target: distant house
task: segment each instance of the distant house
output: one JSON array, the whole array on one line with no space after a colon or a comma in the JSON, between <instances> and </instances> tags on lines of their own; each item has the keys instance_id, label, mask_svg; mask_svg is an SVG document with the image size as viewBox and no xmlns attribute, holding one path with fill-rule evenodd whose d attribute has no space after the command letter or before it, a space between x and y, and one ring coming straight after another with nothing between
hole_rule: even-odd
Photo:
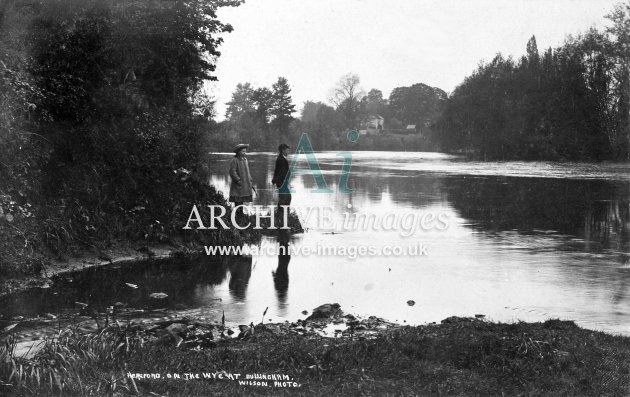
<instances>
[{"instance_id":1,"label":"distant house","mask_svg":"<svg viewBox=\"0 0 630 397\"><path fill-rule=\"evenodd\" d=\"M412 134L412 133L416 133L417 131L416 125L407 125L405 130L407 131L405 132Z\"/></svg>"},{"instance_id":2,"label":"distant house","mask_svg":"<svg viewBox=\"0 0 630 397\"><path fill-rule=\"evenodd\" d=\"M384 118L379 115L368 115L362 119L361 124L360 134L363 132L367 134L373 134L382 132L384 128Z\"/></svg>"},{"instance_id":3,"label":"distant house","mask_svg":"<svg viewBox=\"0 0 630 397\"><path fill-rule=\"evenodd\" d=\"M382 116L378 115L372 115L368 116L366 125L369 129L373 129L382 130L384 126L384 119Z\"/></svg>"}]
</instances>

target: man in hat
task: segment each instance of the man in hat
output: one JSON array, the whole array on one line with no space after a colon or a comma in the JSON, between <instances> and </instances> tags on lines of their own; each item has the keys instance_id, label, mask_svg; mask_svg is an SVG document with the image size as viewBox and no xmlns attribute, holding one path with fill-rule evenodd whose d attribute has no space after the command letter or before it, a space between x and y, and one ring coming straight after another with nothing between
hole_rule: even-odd
<instances>
[{"instance_id":1,"label":"man in hat","mask_svg":"<svg viewBox=\"0 0 630 397\"><path fill-rule=\"evenodd\" d=\"M229 173L231 181L229 196L229 201L234 203L236 208L244 203L252 201L252 194L253 184L246 155L249 144L238 144L233 149L235 155L230 162ZM242 208L237 208L237 216L242 216Z\"/></svg>"},{"instance_id":2,"label":"man in hat","mask_svg":"<svg viewBox=\"0 0 630 397\"><path fill-rule=\"evenodd\" d=\"M272 182L279 190L279 196L277 212L281 220L283 217L283 208L287 207L287 212L292 199L290 191L288 186L290 177L289 172L289 164L287 158L290 146L285 143L281 143L278 147L278 156L276 160L274 174Z\"/></svg>"}]
</instances>

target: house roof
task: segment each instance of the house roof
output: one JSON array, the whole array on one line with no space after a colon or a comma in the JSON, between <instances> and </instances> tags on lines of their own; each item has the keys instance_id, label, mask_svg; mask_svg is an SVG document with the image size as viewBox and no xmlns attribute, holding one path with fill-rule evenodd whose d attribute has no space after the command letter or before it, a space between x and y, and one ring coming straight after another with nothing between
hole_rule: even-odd
<instances>
[{"instance_id":1,"label":"house roof","mask_svg":"<svg viewBox=\"0 0 630 397\"><path fill-rule=\"evenodd\" d=\"M373 119L385 120L384 119L382 116L378 115L369 115L368 118Z\"/></svg>"},{"instance_id":2,"label":"house roof","mask_svg":"<svg viewBox=\"0 0 630 397\"><path fill-rule=\"evenodd\" d=\"M407 125L406 129L415 129L416 127L416 125Z\"/></svg>"}]
</instances>

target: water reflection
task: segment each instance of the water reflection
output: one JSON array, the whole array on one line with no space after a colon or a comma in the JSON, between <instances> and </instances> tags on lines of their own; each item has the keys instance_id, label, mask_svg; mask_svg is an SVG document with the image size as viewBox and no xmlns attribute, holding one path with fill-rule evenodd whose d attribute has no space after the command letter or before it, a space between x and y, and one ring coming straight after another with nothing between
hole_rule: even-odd
<instances>
[{"instance_id":1,"label":"water reflection","mask_svg":"<svg viewBox=\"0 0 630 397\"><path fill-rule=\"evenodd\" d=\"M590 250L592 242L600 243L605 247L611 247L620 250L626 250L630 241L629 231L630 229L629 203L626 201L616 199L612 200L596 201L589 205L584 217L584 232L585 248Z\"/></svg>"},{"instance_id":2,"label":"water reflection","mask_svg":"<svg viewBox=\"0 0 630 397\"><path fill-rule=\"evenodd\" d=\"M344 212L397 213L432 211L448 213L452 222L444 233L422 233L412 237L429 245L430 255L426 258L402 257L363 257L355 261L339 257L299 256L293 267L291 286L274 276L275 293L292 320L301 310L326 301L337 301L355 311L410 321L439 321L440 317L454 314L471 315L470 310L477 310L499 320L542 320L550 316L574 319L585 326L630 333L630 294L629 215L630 189L627 164L495 163L467 162L439 155L374 153L355 153L350 184L353 194L340 193L336 189L342 162L334 153L318 153L317 157L327 183L335 192L328 194L311 194L316 185L312 176L299 175L294 178L294 204L298 209L321 205L335 207L337 217ZM328 235L315 224L310 224L311 229L298 244L303 246L369 244L377 246L409 243L395 233L353 230L334 237ZM265 183L270 165L258 167L256 183ZM272 263L261 257L258 265L283 269L281 258ZM419 296L415 311L397 304ZM252 162L271 163L274 157L252 157ZM212 181L220 188L223 176L215 176ZM255 292L258 299L265 296L261 288Z\"/></svg>"},{"instance_id":3,"label":"water reflection","mask_svg":"<svg viewBox=\"0 0 630 397\"><path fill-rule=\"evenodd\" d=\"M474 228L493 233L515 230L522 234L541 233L556 233L578 238L567 242L569 247L578 243L582 249L591 252L612 249L627 252L630 240L629 183L594 180L570 180L537 178L489 177L461 177L450 177L444 182L450 203L458 210L461 216L471 221Z\"/></svg>"},{"instance_id":4,"label":"water reflection","mask_svg":"<svg viewBox=\"0 0 630 397\"><path fill-rule=\"evenodd\" d=\"M288 267L291 257L289 249L290 236L288 230L279 230L278 232L277 239L279 247L278 254L278 263L276 269L272 274L278 302L278 308L282 309L286 306L289 281Z\"/></svg>"},{"instance_id":5,"label":"water reflection","mask_svg":"<svg viewBox=\"0 0 630 397\"><path fill-rule=\"evenodd\" d=\"M76 302L88 304L90 308L100 311L118 302L126 306L147 308L166 307L196 307L212 303L217 298L209 290L225 281L228 270L240 266L231 264L232 258L215 258L202 257L195 259L177 258L139 262L127 264L123 263L99 268L91 268L86 270L67 273L53 278L53 288L35 289L3 297L0 301L0 313L6 317L17 315L30 316L47 313L58 313L66 311L76 311ZM163 299L150 298L151 293L163 293L168 296Z\"/></svg>"},{"instance_id":6,"label":"water reflection","mask_svg":"<svg viewBox=\"0 0 630 397\"><path fill-rule=\"evenodd\" d=\"M252 269L252 256L236 256L231 258L229 268L230 273L229 290L236 301L245 301L246 299L247 289L251 275Z\"/></svg>"}]
</instances>

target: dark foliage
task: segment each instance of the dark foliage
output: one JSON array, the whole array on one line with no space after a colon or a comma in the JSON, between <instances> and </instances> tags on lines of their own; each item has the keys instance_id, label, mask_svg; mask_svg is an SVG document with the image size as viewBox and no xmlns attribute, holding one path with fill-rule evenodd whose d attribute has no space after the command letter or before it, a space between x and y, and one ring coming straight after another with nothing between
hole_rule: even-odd
<instances>
[{"instance_id":1,"label":"dark foliage","mask_svg":"<svg viewBox=\"0 0 630 397\"><path fill-rule=\"evenodd\" d=\"M438 140L444 150L466 152L485 159L526 159L581 160L624 159L630 155L628 121L628 56L619 52L623 45L615 36L592 30L576 38L569 38L564 45L556 49L549 49L540 56L533 36L527 44L527 54L517 61L498 55L489 63L480 65L478 69L458 86L448 99L442 116L436 124L439 134ZM623 7L616 26L628 20L627 9Z\"/></svg>"},{"instance_id":2,"label":"dark foliage","mask_svg":"<svg viewBox=\"0 0 630 397\"><path fill-rule=\"evenodd\" d=\"M210 202L225 204L225 200L208 185L204 162L208 147L208 118L213 114L212 105L201 91L203 80L214 79L215 61L219 54L220 34L231 31L231 26L220 22L216 16L217 7L238 5L241 1L153 0L129 2L121 0L92 1L64 0L39 1L15 0L3 3L0 14L1 83L0 146L2 157L0 195L4 198L0 205L4 213L12 212L10 220L0 218L0 231L21 234L26 246L34 241L56 253L89 246L104 248L119 239L166 241L179 234L193 203ZM15 255L2 251L0 261L15 262Z\"/></svg>"}]
</instances>

